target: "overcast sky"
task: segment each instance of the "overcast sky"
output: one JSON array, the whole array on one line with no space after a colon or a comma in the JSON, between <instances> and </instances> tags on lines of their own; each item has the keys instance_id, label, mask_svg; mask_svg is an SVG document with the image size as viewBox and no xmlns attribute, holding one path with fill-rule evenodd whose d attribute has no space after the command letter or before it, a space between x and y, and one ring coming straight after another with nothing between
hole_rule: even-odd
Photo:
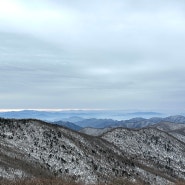
<instances>
[{"instance_id":1,"label":"overcast sky","mask_svg":"<svg viewBox=\"0 0 185 185\"><path fill-rule=\"evenodd\" d=\"M113 109L167 112L174 113L185 113L185 0L95 0L91 1L83 0L0 0L0 103L1 109L11 109L16 108L23 109L44 108L93 109Z\"/></svg>"}]
</instances>

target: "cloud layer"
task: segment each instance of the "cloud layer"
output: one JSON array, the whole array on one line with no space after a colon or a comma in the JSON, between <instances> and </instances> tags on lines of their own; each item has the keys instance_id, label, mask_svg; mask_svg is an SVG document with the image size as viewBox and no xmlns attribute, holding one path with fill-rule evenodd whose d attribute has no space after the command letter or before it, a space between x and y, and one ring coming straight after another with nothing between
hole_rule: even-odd
<instances>
[{"instance_id":1,"label":"cloud layer","mask_svg":"<svg viewBox=\"0 0 185 185\"><path fill-rule=\"evenodd\" d=\"M96 1L88 2L84 0L75 1L55 0L26 1L22 0L0 0L0 76L1 80L0 91L0 100L2 108L90 108L123 109L153 110L171 112L183 112L185 103L184 95L185 89L183 82L185 79L184 69L185 71L185 56L184 52L185 46L185 2L180 0L175 1L169 0L159 1L137 0Z\"/></svg>"}]
</instances>

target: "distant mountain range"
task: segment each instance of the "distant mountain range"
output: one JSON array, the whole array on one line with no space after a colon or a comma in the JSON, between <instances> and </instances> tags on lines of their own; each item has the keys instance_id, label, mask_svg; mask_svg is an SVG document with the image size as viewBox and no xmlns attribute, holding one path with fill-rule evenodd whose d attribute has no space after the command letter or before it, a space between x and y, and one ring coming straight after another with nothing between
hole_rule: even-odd
<instances>
[{"instance_id":1,"label":"distant mountain range","mask_svg":"<svg viewBox=\"0 0 185 185\"><path fill-rule=\"evenodd\" d=\"M85 127L80 130L81 133L83 133L94 136L98 136L106 132L115 128L121 127L126 128L137 129L150 127L159 129L160 130L167 132L173 135L181 140L185 141L185 117L183 116L169 116L171 117L161 118L152 118L148 119L140 118L135 118L128 120L122 121L108 120L107 123L105 118L104 120L98 119L90 119L84 120L80 122L75 123L82 126L80 127Z\"/></svg>"},{"instance_id":2,"label":"distant mountain range","mask_svg":"<svg viewBox=\"0 0 185 185\"><path fill-rule=\"evenodd\" d=\"M91 119L87 119L74 123L77 125L81 127L88 127L99 128L116 127L133 128L139 128L148 127L148 126L156 124L161 122L165 122L180 123L185 124L185 117L180 115L178 117L178 115L176 116L170 116L165 118L161 118L157 117L147 119L143 118L134 118L127 120L120 121L109 119L94 119L96 118Z\"/></svg>"},{"instance_id":3,"label":"distant mountain range","mask_svg":"<svg viewBox=\"0 0 185 185\"><path fill-rule=\"evenodd\" d=\"M185 117L180 115L174 116L164 117L166 118L160 117L156 117L157 116L162 116L162 114L154 112L138 112L128 113L130 112L125 113L124 111L107 111L99 110L101 111L90 110L84 111L86 110L82 110L60 111L42 111L28 110L23 110L25 111L2 112L0 112L0 117L6 118L23 119L39 119L45 121L51 122L55 124L61 125L74 130L79 130L83 128L89 127L98 128L113 128L117 127L132 128L141 128L150 126L161 122L165 122L180 123L184 124L185 122ZM122 117L128 115L132 117L131 119L121 120L110 119L110 118L103 119L100 117L106 117L106 115L110 115L108 116L111 117L116 118L119 114L120 118L122 112ZM150 117L154 115L155 117L150 118L136 117L133 116L140 116L138 115L142 115L146 117Z\"/></svg>"},{"instance_id":4,"label":"distant mountain range","mask_svg":"<svg viewBox=\"0 0 185 185\"><path fill-rule=\"evenodd\" d=\"M7 118L25 119L29 119L29 118L33 119L37 119L54 122L52 121L58 121L62 120L63 121L67 121L75 123L81 121L83 121L83 119L97 118L98 119L105 119L121 120L130 119L136 117L142 117L146 118L155 117L160 117L164 116L163 114L155 112L128 112L124 111L108 110L77 110L57 111L46 111L28 110L24 110L22 111L0 112L0 117Z\"/></svg>"},{"instance_id":5,"label":"distant mountain range","mask_svg":"<svg viewBox=\"0 0 185 185\"><path fill-rule=\"evenodd\" d=\"M112 126L117 124L118 122L119 124L119 121L110 119L100 119L92 118L90 119L85 119L81 121L75 123L75 124L80 126L81 127L88 127L99 128L112 127Z\"/></svg>"},{"instance_id":6,"label":"distant mountain range","mask_svg":"<svg viewBox=\"0 0 185 185\"><path fill-rule=\"evenodd\" d=\"M89 135L97 136L102 134L107 131L112 129L113 128L121 127L125 128L129 128L136 129L148 127L154 127L158 129L163 130L168 132L168 128L170 132L171 131L175 132L175 130L179 130L182 126L183 129L185 126L185 117L183 116L169 116L171 117L161 118L152 118L148 119L140 118L135 118L128 120L120 121L109 119L94 119L96 118L88 119L82 119L82 121L79 121L74 123L66 121L57 121L52 123L55 124L60 125L73 130L80 131L81 133L85 133Z\"/></svg>"}]
</instances>

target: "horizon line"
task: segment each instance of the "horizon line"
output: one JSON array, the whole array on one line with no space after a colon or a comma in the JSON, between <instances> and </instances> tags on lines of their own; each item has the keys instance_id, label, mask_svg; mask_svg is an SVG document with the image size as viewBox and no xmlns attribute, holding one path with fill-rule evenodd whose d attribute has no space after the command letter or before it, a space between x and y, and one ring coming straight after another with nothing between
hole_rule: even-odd
<instances>
[{"instance_id":1,"label":"horizon line","mask_svg":"<svg viewBox=\"0 0 185 185\"><path fill-rule=\"evenodd\" d=\"M15 112L13 111L17 112L26 110L35 111L48 111L53 112L68 111L92 111L90 110L94 111L109 110L107 109L97 109L83 108L82 109L78 108L73 108L75 109L71 108L59 109L55 108L51 109L47 108L49 109L45 108L47 109L42 108L34 109L35 108L31 109L32 108L26 109L20 109L16 108L18 109L0 109L0 112Z\"/></svg>"}]
</instances>

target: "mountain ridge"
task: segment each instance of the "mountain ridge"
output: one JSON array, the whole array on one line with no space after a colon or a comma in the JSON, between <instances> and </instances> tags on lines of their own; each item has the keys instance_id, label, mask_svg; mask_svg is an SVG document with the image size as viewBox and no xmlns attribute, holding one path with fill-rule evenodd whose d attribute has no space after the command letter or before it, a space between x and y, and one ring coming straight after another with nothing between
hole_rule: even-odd
<instances>
[{"instance_id":1,"label":"mountain ridge","mask_svg":"<svg viewBox=\"0 0 185 185\"><path fill-rule=\"evenodd\" d=\"M104 119L106 118L110 119L121 120L140 116L145 117L147 117L162 116L163 114L155 112L131 112L119 110L68 110L58 111L52 110L54 111L44 110L46 111L38 110L24 110L20 111L11 111L5 112L7 111L0 112L0 117L8 118L10 119L14 118L19 119L39 119L52 122L55 121L60 121L60 120L72 122L74 123L78 121L82 121L84 119L88 119L93 118Z\"/></svg>"},{"instance_id":2,"label":"mountain ridge","mask_svg":"<svg viewBox=\"0 0 185 185\"><path fill-rule=\"evenodd\" d=\"M40 165L42 170L46 169L49 174L58 176L69 175L76 180L82 180L88 183L107 182L110 178L125 178L152 184L164 185L170 182L174 182L179 179L185 178L181 171L182 168L173 157L170 164L163 157L158 160L156 152L154 152L153 147L155 143L155 135L164 135L172 141L172 145L176 154L170 150L169 153L163 149L166 143L166 139L158 140L157 148L158 148L170 157L170 151L175 155L183 155L181 151L182 145L178 140L171 137L156 129L152 133L150 130L145 132L144 136L149 139L142 138L140 132L144 132L131 129L124 130L124 129L115 136L112 135L116 129L108 132L100 136L95 137L80 133L56 124L52 124L34 119L17 120L15 119L0 119L0 144L7 149L2 151L5 156L12 155L12 161L16 156L24 164L29 161L33 164ZM141 142L141 146L144 146L143 151L151 150L151 154L144 153L147 158L143 158L143 154L138 153L137 145L133 145L133 150L125 150L112 141L117 141L122 142L127 140L122 139L122 131L126 133L125 137L131 138ZM1 159L0 166L1 175L9 173L15 170L11 165L4 168L2 164L6 164L6 160ZM15 149L26 156L25 161L13 152L7 153L8 148L12 151ZM23 168L21 173L19 170L19 174L29 176L34 176L33 173L28 174ZM175 172L169 170L173 167L175 168L180 167L176 174ZM144 141L151 142L151 146ZM131 147L133 142L130 142ZM158 166L161 166L159 171ZM182 163L184 166L184 159ZM110 134L110 137L106 137ZM154 133L154 139L152 136ZM154 160L153 157L157 157ZM132 137L128 136L131 134ZM111 138L116 138L112 140ZM149 161L150 158L152 162Z\"/></svg>"}]
</instances>

